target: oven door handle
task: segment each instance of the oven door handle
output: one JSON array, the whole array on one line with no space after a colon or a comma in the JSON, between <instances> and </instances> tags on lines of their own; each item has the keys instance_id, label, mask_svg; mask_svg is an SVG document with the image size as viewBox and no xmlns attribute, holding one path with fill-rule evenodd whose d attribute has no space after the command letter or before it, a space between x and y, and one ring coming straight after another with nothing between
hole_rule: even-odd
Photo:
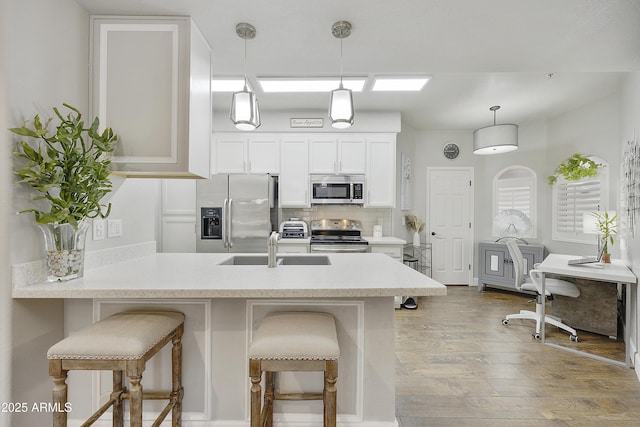
<instances>
[{"instance_id":1,"label":"oven door handle","mask_svg":"<svg viewBox=\"0 0 640 427\"><path fill-rule=\"evenodd\" d=\"M360 252L367 252L368 248L342 248L320 247L316 247L312 246L311 249L312 252L326 252L339 253Z\"/></svg>"}]
</instances>

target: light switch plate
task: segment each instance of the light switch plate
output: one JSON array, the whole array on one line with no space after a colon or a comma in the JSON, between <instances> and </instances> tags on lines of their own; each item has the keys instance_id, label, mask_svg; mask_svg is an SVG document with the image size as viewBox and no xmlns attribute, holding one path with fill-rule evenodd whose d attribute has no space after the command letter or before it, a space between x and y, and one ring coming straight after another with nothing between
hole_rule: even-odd
<instances>
[{"instance_id":1,"label":"light switch plate","mask_svg":"<svg viewBox=\"0 0 640 427\"><path fill-rule=\"evenodd\" d=\"M110 238L117 237L121 237L122 235L122 220L120 219L111 219L107 221L107 237Z\"/></svg>"},{"instance_id":2,"label":"light switch plate","mask_svg":"<svg viewBox=\"0 0 640 427\"><path fill-rule=\"evenodd\" d=\"M94 241L98 240L102 240L105 239L106 235L105 224L105 220L103 219L93 219L93 224L92 237Z\"/></svg>"}]
</instances>

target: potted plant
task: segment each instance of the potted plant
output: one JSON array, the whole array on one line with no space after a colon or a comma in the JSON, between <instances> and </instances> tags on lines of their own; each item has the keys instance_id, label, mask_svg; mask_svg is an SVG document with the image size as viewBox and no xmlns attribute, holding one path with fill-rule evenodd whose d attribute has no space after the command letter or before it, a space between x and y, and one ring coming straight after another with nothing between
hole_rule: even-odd
<instances>
[{"instance_id":1,"label":"potted plant","mask_svg":"<svg viewBox=\"0 0 640 427\"><path fill-rule=\"evenodd\" d=\"M548 182L550 186L556 183L558 176L563 176L566 180L573 181L579 180L585 178L597 176L599 168L603 167L604 165L578 153L574 153L571 157L564 161L555 169L554 174L548 177Z\"/></svg>"},{"instance_id":2,"label":"potted plant","mask_svg":"<svg viewBox=\"0 0 640 427\"><path fill-rule=\"evenodd\" d=\"M602 212L593 212L592 214L596 219L597 229L600 236L600 241L603 246L602 262L606 263L610 263L610 255L608 247L609 244L614 245L614 237L617 233L617 222L616 224L617 215L606 211Z\"/></svg>"},{"instance_id":3,"label":"potted plant","mask_svg":"<svg viewBox=\"0 0 640 427\"><path fill-rule=\"evenodd\" d=\"M90 126L86 127L79 110L67 104L62 105L70 111L65 117L55 106L53 110L59 122L52 133L49 128L52 118L43 123L38 115L20 127L9 129L15 134L31 139L31 144L24 140L20 141L14 155L25 160L13 171L19 178L18 183L26 184L39 193L33 200L40 201L37 207L20 211L20 213L31 212L44 234L47 257L47 281L67 280L82 276L84 263L84 244L89 223L88 218L108 217L112 204L101 205L102 198L111 191L110 160L104 154L114 151L117 138L110 127L99 133L99 121L96 117Z\"/></svg>"},{"instance_id":4,"label":"potted plant","mask_svg":"<svg viewBox=\"0 0 640 427\"><path fill-rule=\"evenodd\" d=\"M420 217L413 213L410 213L405 216L405 222L407 229L413 232L413 247L420 247L420 233L424 228L424 222Z\"/></svg>"}]
</instances>

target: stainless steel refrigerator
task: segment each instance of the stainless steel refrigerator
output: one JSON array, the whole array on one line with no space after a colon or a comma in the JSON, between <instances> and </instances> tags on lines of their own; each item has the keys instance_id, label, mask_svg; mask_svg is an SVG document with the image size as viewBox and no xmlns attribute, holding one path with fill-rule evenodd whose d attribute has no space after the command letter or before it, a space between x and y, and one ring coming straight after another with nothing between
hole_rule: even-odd
<instances>
[{"instance_id":1,"label":"stainless steel refrigerator","mask_svg":"<svg viewBox=\"0 0 640 427\"><path fill-rule=\"evenodd\" d=\"M197 212L200 217L197 223L196 252L266 252L268 238L272 230L277 230L279 223L277 203L277 178L266 175L215 175L210 179L197 181Z\"/></svg>"}]
</instances>

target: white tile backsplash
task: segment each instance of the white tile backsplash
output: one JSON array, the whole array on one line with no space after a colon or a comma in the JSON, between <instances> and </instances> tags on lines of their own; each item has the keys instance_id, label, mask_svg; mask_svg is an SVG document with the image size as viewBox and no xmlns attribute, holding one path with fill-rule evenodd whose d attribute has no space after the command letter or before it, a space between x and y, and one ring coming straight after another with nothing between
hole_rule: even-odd
<instances>
[{"instance_id":1,"label":"white tile backsplash","mask_svg":"<svg viewBox=\"0 0 640 427\"><path fill-rule=\"evenodd\" d=\"M330 205L326 206L314 206L310 208L292 209L293 208L282 209L280 216L282 220L287 220L293 216L308 223L313 220L320 219L347 219L358 220L362 222L363 231L363 235L372 236L374 225L382 225L383 236L390 236L392 229L392 209L388 208L363 208L358 206L348 205Z\"/></svg>"}]
</instances>

